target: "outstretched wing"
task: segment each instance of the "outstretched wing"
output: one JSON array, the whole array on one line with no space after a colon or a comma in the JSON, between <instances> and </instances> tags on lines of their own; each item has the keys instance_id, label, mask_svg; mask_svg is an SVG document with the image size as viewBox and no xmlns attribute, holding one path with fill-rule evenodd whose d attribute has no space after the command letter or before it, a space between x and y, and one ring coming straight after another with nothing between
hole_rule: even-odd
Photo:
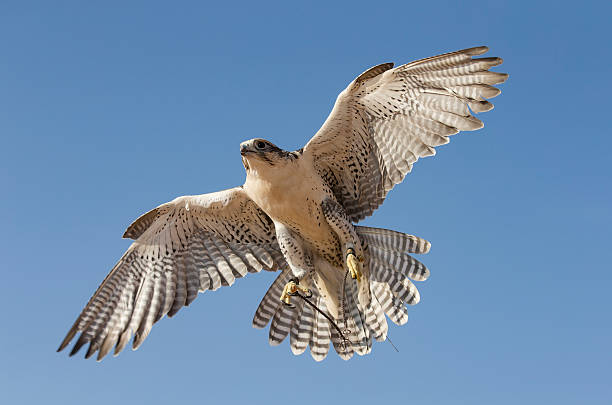
<instances>
[{"instance_id":1,"label":"outstretched wing","mask_svg":"<svg viewBox=\"0 0 612 405\"><path fill-rule=\"evenodd\" d=\"M136 239L98 288L68 333L58 350L63 350L78 332L82 332L70 354L75 354L84 344L89 343L86 359L98 351L98 360L102 359L115 345L115 354L119 353L134 334L133 347L137 348L147 336L153 324L165 315L172 316L182 307L191 304L199 291L214 290L223 285L232 285L236 279L244 276L249 272L258 272L262 269L275 270L285 262L276 241L274 225L271 219L251 201L241 187L204 195L180 197L143 215L128 228L123 237Z\"/></svg>"},{"instance_id":2,"label":"outstretched wing","mask_svg":"<svg viewBox=\"0 0 612 405\"><path fill-rule=\"evenodd\" d=\"M491 110L494 106L485 99L497 96L501 90L491 86L505 81L509 75L487 70L502 63L502 58L472 58L488 51L487 47L477 47L427 58L394 68L392 62L375 66L358 77L340 94L330 115L322 127L304 148L304 155L311 158L352 221L358 221L372 214L393 187L402 181L418 158L436 154L434 147L449 143L449 136L464 130L474 130L482 127L484 123L470 114Z\"/></svg>"}]
</instances>

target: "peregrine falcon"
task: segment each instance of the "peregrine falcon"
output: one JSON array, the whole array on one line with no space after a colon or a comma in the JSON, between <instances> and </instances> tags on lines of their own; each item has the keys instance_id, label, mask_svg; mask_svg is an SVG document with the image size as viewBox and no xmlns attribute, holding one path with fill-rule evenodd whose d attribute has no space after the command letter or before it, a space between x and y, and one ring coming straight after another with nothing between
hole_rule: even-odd
<instances>
[{"instance_id":1,"label":"peregrine falcon","mask_svg":"<svg viewBox=\"0 0 612 405\"><path fill-rule=\"evenodd\" d=\"M449 143L449 137L461 131L480 129L484 124L471 114L492 110L489 99L501 93L494 85L504 82L509 75L488 70L502 63L501 57L474 57L487 52L487 47L476 47L423 59L394 68L392 63L379 64L362 73L341 92L326 122L303 149L288 152L263 139L252 139L239 145L247 179L243 186L208 194L179 197L140 216L122 235L135 240L96 290L57 350L62 351L79 332L71 356L88 342L87 359L96 353L99 361L113 348L116 356L133 337L132 348L139 348L156 321L190 304L200 292L234 284L236 279L263 270L279 272L254 314L253 327L263 328L270 322L269 343L276 346L289 336L292 353L301 355L309 345L312 357L319 362L327 356L331 344L342 359L371 352L373 339L384 342L388 333L387 317L399 326L407 322L407 306L419 303L420 295L412 281L425 281L430 271L410 254L428 253L431 243L418 237L390 230L354 225L375 211L395 185L401 182L419 158L436 154L434 147Z\"/></svg>"}]
</instances>

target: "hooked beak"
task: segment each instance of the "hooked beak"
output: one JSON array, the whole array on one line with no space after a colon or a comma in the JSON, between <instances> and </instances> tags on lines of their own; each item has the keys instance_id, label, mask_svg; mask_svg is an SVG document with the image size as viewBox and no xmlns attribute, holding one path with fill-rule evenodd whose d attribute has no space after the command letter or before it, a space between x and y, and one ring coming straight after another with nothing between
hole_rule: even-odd
<instances>
[{"instance_id":1,"label":"hooked beak","mask_svg":"<svg viewBox=\"0 0 612 405\"><path fill-rule=\"evenodd\" d=\"M247 142L244 142L240 144L240 154L243 156L253 152L253 150L251 150Z\"/></svg>"}]
</instances>

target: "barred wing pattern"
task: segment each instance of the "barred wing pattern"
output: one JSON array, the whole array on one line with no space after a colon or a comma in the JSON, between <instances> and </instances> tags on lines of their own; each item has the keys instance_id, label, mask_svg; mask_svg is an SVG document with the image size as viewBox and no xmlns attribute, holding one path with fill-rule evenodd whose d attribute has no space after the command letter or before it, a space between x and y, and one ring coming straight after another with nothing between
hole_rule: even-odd
<instances>
[{"instance_id":1,"label":"barred wing pattern","mask_svg":"<svg viewBox=\"0 0 612 405\"><path fill-rule=\"evenodd\" d=\"M384 200L388 192L405 177L419 158L434 155L435 147L449 142L449 136L464 130L477 130L484 124L471 114L492 110L493 106L487 99L500 95L500 90L492 86L505 81L509 75L488 70L492 67L501 64L503 59L496 57L472 58L488 51L487 47L476 47L420 60L394 68L392 62L375 66L358 77L340 94L330 115L322 127L304 148L304 153L310 156L352 221L356 222L370 215Z\"/></svg>"},{"instance_id":2,"label":"barred wing pattern","mask_svg":"<svg viewBox=\"0 0 612 405\"><path fill-rule=\"evenodd\" d=\"M153 324L165 315L172 316L181 308L190 304L200 292L217 289L221 286L232 285L236 279L261 269L275 270L286 265L275 238L275 230L272 220L251 201L241 187L204 195L180 197L143 215L130 226L124 236L136 239L98 288L68 333L58 350L63 350L77 334L81 334L70 354L75 354L84 345L89 343L86 359L98 351L97 359L101 361L115 345L114 355L120 353L133 335L133 349L138 348L150 331Z\"/></svg>"}]
</instances>

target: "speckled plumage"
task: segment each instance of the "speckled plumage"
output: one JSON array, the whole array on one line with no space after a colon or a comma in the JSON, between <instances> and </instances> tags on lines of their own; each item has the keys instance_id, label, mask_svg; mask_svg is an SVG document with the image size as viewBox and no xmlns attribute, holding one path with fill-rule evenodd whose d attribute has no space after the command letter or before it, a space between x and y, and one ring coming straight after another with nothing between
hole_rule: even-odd
<instances>
[{"instance_id":1,"label":"speckled plumage","mask_svg":"<svg viewBox=\"0 0 612 405\"><path fill-rule=\"evenodd\" d=\"M141 216L123 234L135 240L94 294L59 347L61 351L80 333L71 355L88 343L87 358L97 353L100 360L113 348L117 355L133 337L133 348L137 348L149 333L153 324L166 315L173 316L180 308L190 304L200 292L234 284L236 279L261 270L281 271L256 310L252 325L261 329L270 323L269 344L279 344L289 335L292 353L302 354L308 346L315 361L324 359L331 344L343 359L371 352L372 340L385 341L388 329L385 315L399 326L407 321L406 304L415 305L421 298L412 281L426 281L430 271L408 253L428 253L430 243L418 237L393 231L353 225L370 214L383 202L388 192L403 179L420 157L430 156L456 132L481 128L483 123L471 114L490 110L494 106L487 100L500 94L493 84L502 83L508 76L488 69L501 63L501 58L472 58L487 51L484 46L428 58L395 68L389 63L378 65L361 74L340 94L327 121L302 150L287 152L260 138L241 144L242 160L248 177L242 187L196 196L180 197ZM295 276L312 294L312 301L335 321L333 326L323 315L299 299L293 308L283 305L279 299L284 285ZM364 262L360 283L347 276L346 252L351 251Z\"/></svg>"}]
</instances>

